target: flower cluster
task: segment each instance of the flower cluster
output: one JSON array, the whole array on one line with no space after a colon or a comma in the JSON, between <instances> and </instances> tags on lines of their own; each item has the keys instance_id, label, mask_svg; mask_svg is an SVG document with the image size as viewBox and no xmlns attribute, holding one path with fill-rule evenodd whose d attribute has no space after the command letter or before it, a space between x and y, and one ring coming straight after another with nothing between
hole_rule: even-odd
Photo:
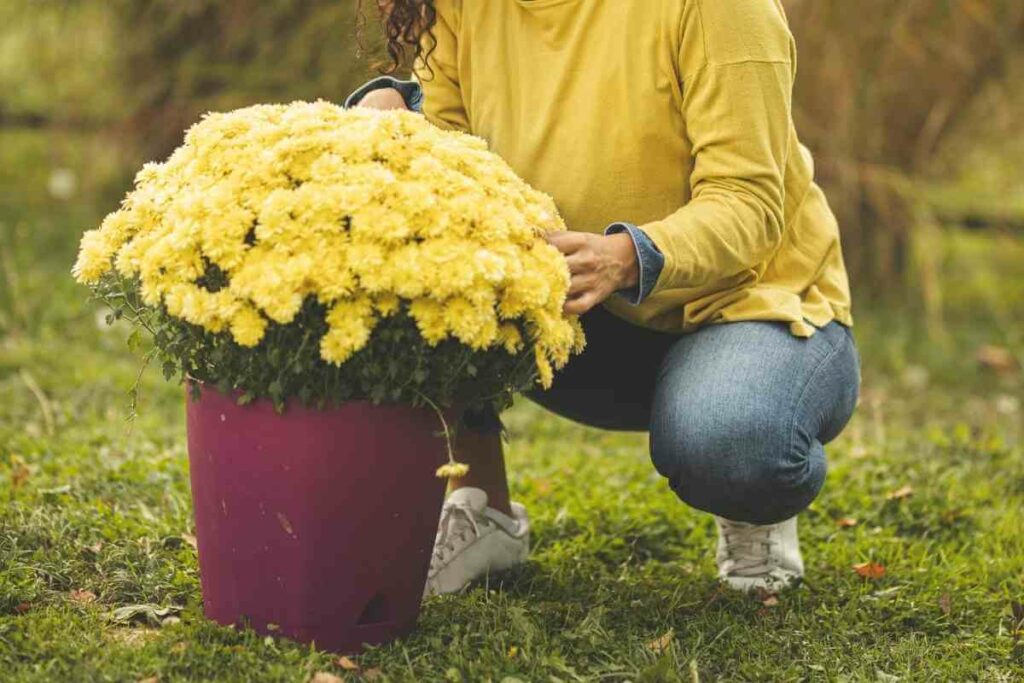
<instances>
[{"instance_id":1,"label":"flower cluster","mask_svg":"<svg viewBox=\"0 0 1024 683\"><path fill-rule=\"evenodd\" d=\"M528 186L477 137L439 130L414 113L347 109L321 102L254 106L224 114L210 114L188 131L184 144L163 163L146 164L119 210L84 235L73 273L77 281L96 287L110 277L132 282L143 306L201 330L212 339L230 339L240 350L268 343L274 327L308 324L301 311L320 310L319 357L338 367L369 345L381 321L398 314L409 316L429 348L451 339L478 353L500 349L514 359L529 353L542 386L583 342L579 321L561 314L570 279L562 255L542 238L547 231L565 229L550 198Z\"/></svg>"}]
</instances>

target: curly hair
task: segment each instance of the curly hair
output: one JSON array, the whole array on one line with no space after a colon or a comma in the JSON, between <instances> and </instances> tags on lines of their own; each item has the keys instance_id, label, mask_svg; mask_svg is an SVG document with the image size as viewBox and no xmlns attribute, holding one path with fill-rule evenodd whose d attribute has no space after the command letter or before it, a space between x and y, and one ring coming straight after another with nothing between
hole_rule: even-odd
<instances>
[{"instance_id":1,"label":"curly hair","mask_svg":"<svg viewBox=\"0 0 1024 683\"><path fill-rule=\"evenodd\" d=\"M432 31L437 19L435 0L370 0L376 3L380 14L380 22L383 30L388 60L378 65L382 73L389 74L412 68L417 61L424 64L437 43ZM365 0L359 0L359 13L362 21L364 17L363 8Z\"/></svg>"}]
</instances>

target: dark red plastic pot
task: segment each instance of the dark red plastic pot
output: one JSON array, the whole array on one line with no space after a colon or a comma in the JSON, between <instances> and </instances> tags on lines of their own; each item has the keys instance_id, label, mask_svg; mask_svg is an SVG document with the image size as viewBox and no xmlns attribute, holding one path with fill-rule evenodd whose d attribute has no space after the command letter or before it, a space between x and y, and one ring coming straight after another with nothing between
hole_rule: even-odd
<instances>
[{"instance_id":1,"label":"dark red plastic pot","mask_svg":"<svg viewBox=\"0 0 1024 683\"><path fill-rule=\"evenodd\" d=\"M224 625L246 623L258 632L284 636L331 651L356 652L364 644L379 644L407 634L416 624L445 484L435 476L435 469L445 461L446 448L437 415L426 409L353 402L322 411L296 406L279 415L266 400L239 407L233 398L203 386L198 400L186 398L189 453L203 603L207 617Z\"/></svg>"}]
</instances>

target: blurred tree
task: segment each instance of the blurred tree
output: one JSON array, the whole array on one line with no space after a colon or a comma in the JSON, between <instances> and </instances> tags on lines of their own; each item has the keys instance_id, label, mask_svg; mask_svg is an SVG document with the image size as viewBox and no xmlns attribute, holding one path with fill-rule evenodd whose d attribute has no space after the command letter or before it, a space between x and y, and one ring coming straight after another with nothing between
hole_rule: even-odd
<instances>
[{"instance_id":1,"label":"blurred tree","mask_svg":"<svg viewBox=\"0 0 1024 683\"><path fill-rule=\"evenodd\" d=\"M1024 1L1015 0L784 0L798 43L797 116L802 135L817 155L819 176L840 216L849 264L862 280L880 286L895 284L908 262L912 231L920 222L916 192L911 181L932 172L935 155L975 100L995 80L1001 78L1012 55L1020 50L1024 29Z\"/></svg>"},{"instance_id":2,"label":"blurred tree","mask_svg":"<svg viewBox=\"0 0 1024 683\"><path fill-rule=\"evenodd\" d=\"M63 0L3 0L0 4L0 124L37 127L66 126L94 128L117 117L123 104L119 99L118 72L121 56L116 36L119 26L116 18L104 3Z\"/></svg>"},{"instance_id":3,"label":"blurred tree","mask_svg":"<svg viewBox=\"0 0 1024 683\"><path fill-rule=\"evenodd\" d=\"M359 58L355 33L357 19L354 1L282 0L108 0L108 5L122 23L122 44L126 81L132 101L127 122L136 136L142 138L151 152L165 152L179 142L181 129L206 111L231 109L253 103L322 98L338 102L368 73L368 61Z\"/></svg>"}]
</instances>

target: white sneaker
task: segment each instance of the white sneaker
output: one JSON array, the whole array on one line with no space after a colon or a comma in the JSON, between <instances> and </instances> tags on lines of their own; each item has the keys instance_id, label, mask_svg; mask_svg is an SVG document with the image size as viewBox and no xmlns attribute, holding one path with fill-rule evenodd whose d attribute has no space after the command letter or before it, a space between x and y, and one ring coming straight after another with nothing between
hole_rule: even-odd
<instances>
[{"instance_id":1,"label":"white sneaker","mask_svg":"<svg viewBox=\"0 0 1024 683\"><path fill-rule=\"evenodd\" d=\"M529 550L529 520L525 509L521 504L512 503L512 518L487 506L487 493L478 488L464 487L453 492L444 503L425 589L424 597L462 591L473 581L490 573L503 571L525 561Z\"/></svg>"},{"instance_id":2,"label":"white sneaker","mask_svg":"<svg viewBox=\"0 0 1024 683\"><path fill-rule=\"evenodd\" d=\"M733 589L748 592L760 589L773 593L798 583L805 573L799 546L796 517L772 525L758 525L732 521L716 517L719 533L719 538L716 558L719 569L719 578Z\"/></svg>"}]
</instances>

